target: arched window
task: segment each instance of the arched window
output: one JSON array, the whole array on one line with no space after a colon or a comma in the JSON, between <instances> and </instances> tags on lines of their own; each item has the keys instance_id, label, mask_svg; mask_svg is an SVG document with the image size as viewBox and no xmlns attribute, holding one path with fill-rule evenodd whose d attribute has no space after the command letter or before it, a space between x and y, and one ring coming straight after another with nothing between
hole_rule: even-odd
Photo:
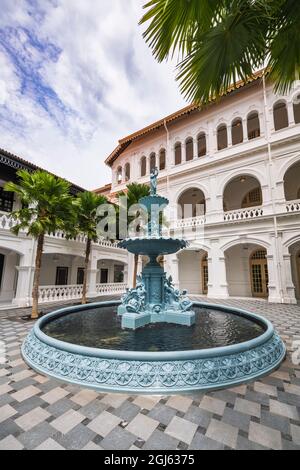
<instances>
[{"instance_id":1,"label":"arched window","mask_svg":"<svg viewBox=\"0 0 300 470\"><path fill-rule=\"evenodd\" d=\"M298 95L294 100L293 104L294 116L295 123L298 124L300 123L300 95Z\"/></svg>"},{"instance_id":2,"label":"arched window","mask_svg":"<svg viewBox=\"0 0 300 470\"><path fill-rule=\"evenodd\" d=\"M150 158L150 172L151 172L155 169L156 165L156 155L155 153L151 153Z\"/></svg>"},{"instance_id":3,"label":"arched window","mask_svg":"<svg viewBox=\"0 0 300 470\"><path fill-rule=\"evenodd\" d=\"M166 166L166 151L165 149L161 149L160 151L159 158L159 168L161 171L165 170Z\"/></svg>"},{"instance_id":4,"label":"arched window","mask_svg":"<svg viewBox=\"0 0 300 470\"><path fill-rule=\"evenodd\" d=\"M188 138L186 141L185 146L186 144L186 161L190 161L193 160L194 155L193 144L193 138Z\"/></svg>"},{"instance_id":5,"label":"arched window","mask_svg":"<svg viewBox=\"0 0 300 470\"><path fill-rule=\"evenodd\" d=\"M228 142L227 127L225 124L221 124L223 125L220 125L217 131L217 136L218 150L222 150L228 147Z\"/></svg>"},{"instance_id":6,"label":"arched window","mask_svg":"<svg viewBox=\"0 0 300 470\"><path fill-rule=\"evenodd\" d=\"M117 183L120 184L122 183L122 178L123 180L122 173L122 168L120 165L117 170L116 179L117 179Z\"/></svg>"},{"instance_id":7,"label":"arched window","mask_svg":"<svg viewBox=\"0 0 300 470\"><path fill-rule=\"evenodd\" d=\"M255 111L249 115L247 119L247 123L248 139L251 140L260 137L261 133L260 128L260 122L258 112Z\"/></svg>"},{"instance_id":8,"label":"arched window","mask_svg":"<svg viewBox=\"0 0 300 470\"><path fill-rule=\"evenodd\" d=\"M126 163L125 168L125 180L126 182L130 180L131 173L130 168L130 164L128 163Z\"/></svg>"},{"instance_id":9,"label":"arched window","mask_svg":"<svg viewBox=\"0 0 300 470\"><path fill-rule=\"evenodd\" d=\"M235 145L239 144L243 142L243 126L242 119L238 118L234 120L232 124L232 144Z\"/></svg>"},{"instance_id":10,"label":"arched window","mask_svg":"<svg viewBox=\"0 0 300 470\"><path fill-rule=\"evenodd\" d=\"M274 105L273 111L274 117L274 123L275 129L276 131L289 127L288 113L287 106L285 102L280 101Z\"/></svg>"},{"instance_id":11,"label":"arched window","mask_svg":"<svg viewBox=\"0 0 300 470\"><path fill-rule=\"evenodd\" d=\"M206 137L205 133L200 133L197 138L198 146L198 157L206 156L207 152Z\"/></svg>"},{"instance_id":12,"label":"arched window","mask_svg":"<svg viewBox=\"0 0 300 470\"><path fill-rule=\"evenodd\" d=\"M178 165L182 163L182 146L180 142L179 142L175 144L175 165Z\"/></svg>"},{"instance_id":13,"label":"arched window","mask_svg":"<svg viewBox=\"0 0 300 470\"><path fill-rule=\"evenodd\" d=\"M147 170L147 160L145 156L144 155L141 159L140 166L141 164L141 177L142 177L146 176Z\"/></svg>"}]
</instances>

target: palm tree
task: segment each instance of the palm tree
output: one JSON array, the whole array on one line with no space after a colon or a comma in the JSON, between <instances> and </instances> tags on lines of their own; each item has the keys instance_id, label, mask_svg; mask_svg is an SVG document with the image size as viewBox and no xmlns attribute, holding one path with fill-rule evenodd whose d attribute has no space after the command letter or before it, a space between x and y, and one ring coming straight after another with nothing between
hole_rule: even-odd
<instances>
[{"instance_id":1,"label":"palm tree","mask_svg":"<svg viewBox=\"0 0 300 470\"><path fill-rule=\"evenodd\" d=\"M159 62L178 54L178 70L177 79L186 98L199 103L222 96L232 84L236 85L239 80L248 81L257 70L264 68L275 85L275 90L284 93L290 89L294 81L299 79L300 71L300 0L151 0L143 7L148 10L141 20L141 24L151 21L143 35Z\"/></svg>"},{"instance_id":2,"label":"palm tree","mask_svg":"<svg viewBox=\"0 0 300 470\"><path fill-rule=\"evenodd\" d=\"M117 195L121 206L123 205L127 212L127 227L131 224L135 216L129 215L129 211L132 206L139 204L140 199L149 195L150 194L150 190L149 186L144 184L133 183L128 185L127 184L127 189L125 192L121 192ZM133 287L136 288L137 278L137 274L139 258L139 254L134 254L134 264L133 283Z\"/></svg>"},{"instance_id":3,"label":"palm tree","mask_svg":"<svg viewBox=\"0 0 300 470\"><path fill-rule=\"evenodd\" d=\"M17 184L12 182L5 184L5 190L16 193L19 197L22 204L22 208L11 213L11 217L15 219L17 223L11 230L14 234L18 235L21 230L25 230L28 236L31 236L37 240L37 246L32 295L32 308L31 319L37 319L39 315L38 310L38 303L40 279L40 275L45 235L53 233L58 230L63 229L67 220L72 217L72 197L70 194L70 184L67 182L44 171L38 171L31 173L25 170L21 170L16 173L19 180Z\"/></svg>"},{"instance_id":4,"label":"palm tree","mask_svg":"<svg viewBox=\"0 0 300 470\"><path fill-rule=\"evenodd\" d=\"M83 283L82 304L87 304L87 284L89 261L90 263L91 246L93 241L96 242L98 237L97 232L97 226L102 218L98 213L98 209L101 205L108 204L107 199L103 196L88 191L86 192L80 193L74 203L76 214L76 221L73 230L68 230L69 234L72 236L74 232L84 234L87 239L85 251L84 276Z\"/></svg>"}]
</instances>

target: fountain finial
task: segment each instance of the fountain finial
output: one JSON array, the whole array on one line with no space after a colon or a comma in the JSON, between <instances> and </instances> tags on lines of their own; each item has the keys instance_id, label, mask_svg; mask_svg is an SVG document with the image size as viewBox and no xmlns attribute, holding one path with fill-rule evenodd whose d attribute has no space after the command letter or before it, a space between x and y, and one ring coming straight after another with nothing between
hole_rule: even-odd
<instances>
[{"instance_id":1,"label":"fountain finial","mask_svg":"<svg viewBox=\"0 0 300 470\"><path fill-rule=\"evenodd\" d=\"M157 194L157 179L159 172L157 167L156 167L152 169L150 176L150 195L152 196L156 196Z\"/></svg>"}]
</instances>

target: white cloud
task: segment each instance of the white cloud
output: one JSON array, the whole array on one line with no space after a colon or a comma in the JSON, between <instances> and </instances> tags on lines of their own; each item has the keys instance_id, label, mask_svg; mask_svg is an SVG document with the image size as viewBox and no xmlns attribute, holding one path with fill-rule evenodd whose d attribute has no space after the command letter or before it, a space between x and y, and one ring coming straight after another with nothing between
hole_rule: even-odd
<instances>
[{"instance_id":1,"label":"white cloud","mask_svg":"<svg viewBox=\"0 0 300 470\"><path fill-rule=\"evenodd\" d=\"M30 83L31 76L27 77L28 87L22 90L22 67L14 61L13 55L0 44L0 110L1 146L34 162L89 189L99 186L110 181L110 170L104 166L104 160L117 144L118 139L185 105L174 79L173 65L157 64L142 37L142 28L137 25L143 11L141 7L145 0L48 0L24 0L12 8L12 2L1 0L2 13L0 28L11 27L25 27L26 31L22 43L14 40L16 47L23 47L28 61L32 63L34 82ZM35 44L36 40L26 40L28 30L40 43L48 46L47 52ZM59 48L60 52L57 56L51 45ZM42 99L46 104L41 107Z\"/></svg>"}]
</instances>

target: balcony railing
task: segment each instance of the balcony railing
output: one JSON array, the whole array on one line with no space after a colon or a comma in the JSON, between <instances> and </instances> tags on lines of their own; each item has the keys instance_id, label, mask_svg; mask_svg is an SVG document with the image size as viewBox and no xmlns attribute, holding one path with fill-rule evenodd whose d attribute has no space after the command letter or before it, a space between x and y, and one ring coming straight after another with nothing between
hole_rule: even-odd
<instances>
[{"instance_id":1,"label":"balcony railing","mask_svg":"<svg viewBox=\"0 0 300 470\"><path fill-rule=\"evenodd\" d=\"M39 303L49 303L62 302L72 300L81 299L83 291L83 285L67 285L65 286L40 286L39 291ZM96 284L96 291L98 296L106 295L110 295L121 294L125 292L127 287L127 283L110 283L106 284Z\"/></svg>"},{"instance_id":2,"label":"balcony railing","mask_svg":"<svg viewBox=\"0 0 300 470\"><path fill-rule=\"evenodd\" d=\"M4 214L0 216L0 229L6 230L10 230L16 223L9 215L10 214Z\"/></svg>"},{"instance_id":3,"label":"balcony railing","mask_svg":"<svg viewBox=\"0 0 300 470\"><path fill-rule=\"evenodd\" d=\"M102 247L117 248L118 248L118 242L112 242L108 240L104 239L100 239L94 243ZM87 242L87 238L84 234L79 234L76 238L72 239L69 240L73 241L77 241L76 242L85 244ZM50 235L52 237L62 239L66 239L65 233L62 231L58 231Z\"/></svg>"},{"instance_id":4,"label":"balcony railing","mask_svg":"<svg viewBox=\"0 0 300 470\"><path fill-rule=\"evenodd\" d=\"M252 208L242 209L231 211L225 212L224 215L224 221L228 222L235 221L239 221L243 220L254 219L260 217L264 215L264 212L262 207L254 207Z\"/></svg>"},{"instance_id":5,"label":"balcony railing","mask_svg":"<svg viewBox=\"0 0 300 470\"><path fill-rule=\"evenodd\" d=\"M291 201L290 201L286 203L286 209L288 213L300 212L300 199L292 201Z\"/></svg>"},{"instance_id":6,"label":"balcony railing","mask_svg":"<svg viewBox=\"0 0 300 470\"><path fill-rule=\"evenodd\" d=\"M96 285L96 291L99 296L104 295L121 294L125 292L127 287L127 283L112 283L106 284L102 283Z\"/></svg>"},{"instance_id":7,"label":"balcony railing","mask_svg":"<svg viewBox=\"0 0 300 470\"><path fill-rule=\"evenodd\" d=\"M16 221L9 216L9 214L3 214L1 215L0 216L0 230L10 230L15 224L16 226ZM101 246L101 247L114 248L118 248L118 242L112 242L108 240L103 239L99 239L95 244ZM57 232L51 234L50 237L53 238L64 240L66 240L65 232L61 231L57 231ZM81 234L80 234L75 238L70 240L72 241L76 241L77 243L81 243L85 244L87 240L86 236Z\"/></svg>"},{"instance_id":8,"label":"balcony railing","mask_svg":"<svg viewBox=\"0 0 300 470\"><path fill-rule=\"evenodd\" d=\"M82 285L68 285L64 286L39 286L39 303L48 303L65 301L72 300L80 299L82 297L83 287Z\"/></svg>"}]
</instances>

